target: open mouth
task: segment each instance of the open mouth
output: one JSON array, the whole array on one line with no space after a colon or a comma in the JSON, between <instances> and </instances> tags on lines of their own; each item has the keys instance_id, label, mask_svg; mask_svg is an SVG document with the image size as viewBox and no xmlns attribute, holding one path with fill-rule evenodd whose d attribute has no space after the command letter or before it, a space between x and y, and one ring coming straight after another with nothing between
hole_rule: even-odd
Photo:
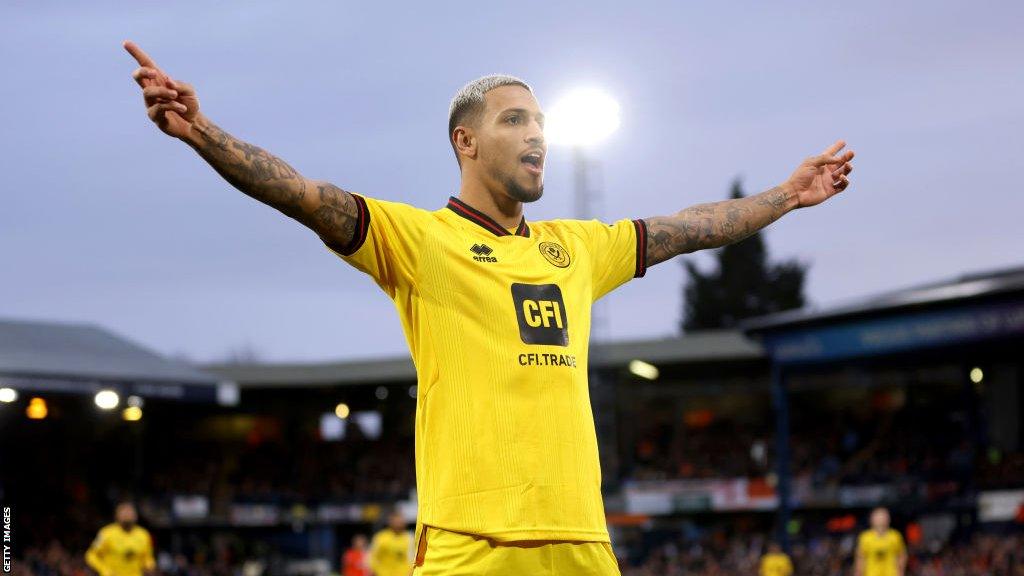
<instances>
[{"instance_id":1,"label":"open mouth","mask_svg":"<svg viewBox=\"0 0 1024 576\"><path fill-rule=\"evenodd\" d=\"M543 168L543 155L539 152L534 151L523 155L520 159L529 172L539 174Z\"/></svg>"}]
</instances>

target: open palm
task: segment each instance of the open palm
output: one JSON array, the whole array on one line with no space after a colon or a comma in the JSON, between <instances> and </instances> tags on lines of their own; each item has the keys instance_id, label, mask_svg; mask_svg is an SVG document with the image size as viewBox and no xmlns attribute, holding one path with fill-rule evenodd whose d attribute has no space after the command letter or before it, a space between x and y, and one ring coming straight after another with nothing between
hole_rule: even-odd
<instances>
[{"instance_id":1,"label":"open palm","mask_svg":"<svg viewBox=\"0 0 1024 576\"><path fill-rule=\"evenodd\" d=\"M856 154L851 150L838 154L846 145L845 141L839 140L828 148L820 155L807 158L791 175L786 185L797 197L799 207L805 207L819 204L847 188L849 184L848 174L852 171L851 161Z\"/></svg>"}]
</instances>

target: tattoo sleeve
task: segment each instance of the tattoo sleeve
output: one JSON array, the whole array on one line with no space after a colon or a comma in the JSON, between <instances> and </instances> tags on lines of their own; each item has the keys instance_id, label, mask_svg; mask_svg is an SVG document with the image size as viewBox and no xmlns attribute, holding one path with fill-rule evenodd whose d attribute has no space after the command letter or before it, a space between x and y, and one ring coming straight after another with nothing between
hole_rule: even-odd
<instances>
[{"instance_id":1,"label":"tattoo sleeve","mask_svg":"<svg viewBox=\"0 0 1024 576\"><path fill-rule=\"evenodd\" d=\"M245 194L278 210L312 229L329 245L337 249L347 246L355 234L357 211L355 200L350 193L329 183L307 180L285 161L254 145L238 140L211 122L205 120L193 124L194 137L188 142L207 163L230 184Z\"/></svg>"},{"instance_id":2,"label":"tattoo sleeve","mask_svg":"<svg viewBox=\"0 0 1024 576\"><path fill-rule=\"evenodd\" d=\"M709 248L716 248L742 240L775 221L796 206L796 197L779 186L754 196L692 206L672 215L645 219L647 226L647 265L651 266L681 254Z\"/></svg>"}]
</instances>

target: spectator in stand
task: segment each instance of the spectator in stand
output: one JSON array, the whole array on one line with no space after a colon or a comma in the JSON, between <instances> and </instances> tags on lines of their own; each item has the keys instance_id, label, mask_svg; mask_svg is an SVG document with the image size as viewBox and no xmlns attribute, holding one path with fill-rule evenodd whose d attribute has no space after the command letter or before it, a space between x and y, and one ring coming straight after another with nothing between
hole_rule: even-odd
<instances>
[{"instance_id":1,"label":"spectator in stand","mask_svg":"<svg viewBox=\"0 0 1024 576\"><path fill-rule=\"evenodd\" d=\"M768 547L768 551L762 558L760 562L759 573L760 576L791 576L793 573L793 565L791 560L788 555L784 553L778 543L772 541Z\"/></svg>"},{"instance_id":2,"label":"spectator in stand","mask_svg":"<svg viewBox=\"0 0 1024 576\"><path fill-rule=\"evenodd\" d=\"M342 576L370 576L370 572L366 550L367 546L367 537L362 534L358 534L353 537L351 547L344 553L342 561Z\"/></svg>"}]
</instances>

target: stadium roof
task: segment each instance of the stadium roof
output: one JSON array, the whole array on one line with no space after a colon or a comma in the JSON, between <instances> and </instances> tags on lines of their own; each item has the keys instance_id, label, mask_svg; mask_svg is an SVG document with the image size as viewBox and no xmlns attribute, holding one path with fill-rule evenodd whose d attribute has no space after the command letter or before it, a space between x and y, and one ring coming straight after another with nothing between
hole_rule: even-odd
<instances>
[{"instance_id":1,"label":"stadium roof","mask_svg":"<svg viewBox=\"0 0 1024 576\"><path fill-rule=\"evenodd\" d=\"M415 379L415 369L408 355L384 359L310 363L205 364L203 369L245 387L303 386L380 383ZM764 357L760 345L746 338L741 332L732 330L711 330L679 337L596 344L591 351L591 363L597 367L624 366L634 358L656 363L709 362L731 360L756 360Z\"/></svg>"},{"instance_id":2,"label":"stadium roof","mask_svg":"<svg viewBox=\"0 0 1024 576\"><path fill-rule=\"evenodd\" d=\"M916 287L887 292L823 310L807 308L779 313L752 319L743 323L744 330L750 333L763 332L805 325L829 323L843 319L883 313L930 308L948 304L987 299L1018 292L1024 292L1024 266L1006 269L962 275L956 278L927 284Z\"/></svg>"},{"instance_id":3,"label":"stadium roof","mask_svg":"<svg viewBox=\"0 0 1024 576\"><path fill-rule=\"evenodd\" d=\"M216 377L184 362L165 358L139 345L96 325L0 319L0 382L18 387L69 392L86 392L104 385L123 385L134 392L152 396L179 398L190 395L182 388L198 386L211 389L219 381Z\"/></svg>"}]
</instances>

